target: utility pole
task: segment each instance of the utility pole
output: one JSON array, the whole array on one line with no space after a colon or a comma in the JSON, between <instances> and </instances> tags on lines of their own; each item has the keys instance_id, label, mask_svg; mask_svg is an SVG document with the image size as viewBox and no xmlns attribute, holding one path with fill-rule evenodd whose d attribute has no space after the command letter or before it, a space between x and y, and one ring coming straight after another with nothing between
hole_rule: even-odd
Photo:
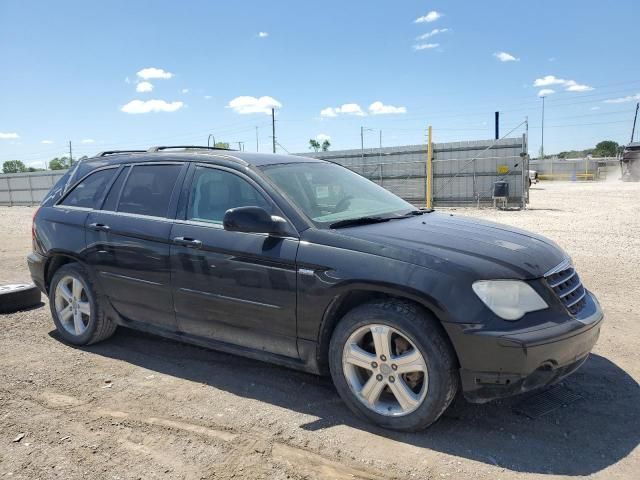
<instances>
[{"instance_id":1,"label":"utility pole","mask_svg":"<svg viewBox=\"0 0 640 480\"><path fill-rule=\"evenodd\" d=\"M238 151L244 151L244 143L245 142L241 141L236 142L238 143Z\"/></svg>"},{"instance_id":2,"label":"utility pole","mask_svg":"<svg viewBox=\"0 0 640 480\"><path fill-rule=\"evenodd\" d=\"M256 133L256 152L259 152L259 139L258 126L255 127Z\"/></svg>"},{"instance_id":3,"label":"utility pole","mask_svg":"<svg viewBox=\"0 0 640 480\"><path fill-rule=\"evenodd\" d=\"M543 161L544 159L544 124L545 104L545 96L543 96L542 99L542 119L541 130L542 134L541 143L541 155Z\"/></svg>"},{"instance_id":4,"label":"utility pole","mask_svg":"<svg viewBox=\"0 0 640 480\"><path fill-rule=\"evenodd\" d=\"M276 143L275 124L275 109L273 108L271 109L272 117L272 134L273 150L274 155L276 152Z\"/></svg>"},{"instance_id":5,"label":"utility pole","mask_svg":"<svg viewBox=\"0 0 640 480\"><path fill-rule=\"evenodd\" d=\"M72 142L70 141L68 142L69 146L69 152L70 166L74 165L73 164L72 147Z\"/></svg>"},{"instance_id":6,"label":"utility pole","mask_svg":"<svg viewBox=\"0 0 640 480\"><path fill-rule=\"evenodd\" d=\"M640 108L640 102L638 102L636 106L635 114L634 119L631 136L631 138L630 142L633 143L634 139L636 124L638 113L638 112Z\"/></svg>"}]
</instances>

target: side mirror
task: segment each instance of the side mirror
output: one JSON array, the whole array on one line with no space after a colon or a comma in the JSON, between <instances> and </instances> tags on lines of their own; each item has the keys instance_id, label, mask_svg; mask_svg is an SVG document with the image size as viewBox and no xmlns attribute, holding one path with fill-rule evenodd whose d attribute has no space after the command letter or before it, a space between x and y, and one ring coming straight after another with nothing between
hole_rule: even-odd
<instances>
[{"instance_id":1,"label":"side mirror","mask_svg":"<svg viewBox=\"0 0 640 480\"><path fill-rule=\"evenodd\" d=\"M227 210L223 219L223 225L225 230L249 233L266 233L270 235L282 235L286 233L287 229L287 223L283 218L270 215L267 211L260 207L254 206L247 206L234 208Z\"/></svg>"}]
</instances>

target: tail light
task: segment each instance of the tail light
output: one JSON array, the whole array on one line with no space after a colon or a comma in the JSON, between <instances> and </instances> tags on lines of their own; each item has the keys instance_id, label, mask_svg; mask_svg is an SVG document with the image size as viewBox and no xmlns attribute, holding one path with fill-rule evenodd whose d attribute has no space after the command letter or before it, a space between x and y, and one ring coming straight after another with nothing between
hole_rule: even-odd
<instances>
[{"instance_id":1,"label":"tail light","mask_svg":"<svg viewBox=\"0 0 640 480\"><path fill-rule=\"evenodd\" d=\"M32 225L31 229L32 237L32 246L34 251L36 251L36 223L35 225L36 216L39 211L40 207L38 207L34 212L32 218Z\"/></svg>"}]
</instances>

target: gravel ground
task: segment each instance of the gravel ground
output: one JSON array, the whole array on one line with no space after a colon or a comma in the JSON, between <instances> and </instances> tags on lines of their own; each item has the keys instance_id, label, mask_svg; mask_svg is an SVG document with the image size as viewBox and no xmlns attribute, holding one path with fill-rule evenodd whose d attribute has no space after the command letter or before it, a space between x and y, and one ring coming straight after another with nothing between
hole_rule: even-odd
<instances>
[{"instance_id":1,"label":"gravel ground","mask_svg":"<svg viewBox=\"0 0 640 480\"><path fill-rule=\"evenodd\" d=\"M356 420L339 400L330 380L166 340L122 328L107 342L80 349L62 343L55 333L47 306L0 317L0 478L128 479L133 478L239 478L302 479L479 478L496 479L589 476L603 479L638 478L640 455L636 448L640 440L640 342L639 338L640 184L613 182L593 184L545 183L533 187L530 209L523 211L457 209L453 213L490 219L539 232L559 242L572 256L585 284L599 296L607 318L593 356L563 386L583 396L582 400L534 420L513 412L519 398L477 406L458 399L441 420L422 434L401 434L382 430ZM34 208L0 208L0 283L29 280L24 258L30 248L30 223Z\"/></svg>"}]
</instances>

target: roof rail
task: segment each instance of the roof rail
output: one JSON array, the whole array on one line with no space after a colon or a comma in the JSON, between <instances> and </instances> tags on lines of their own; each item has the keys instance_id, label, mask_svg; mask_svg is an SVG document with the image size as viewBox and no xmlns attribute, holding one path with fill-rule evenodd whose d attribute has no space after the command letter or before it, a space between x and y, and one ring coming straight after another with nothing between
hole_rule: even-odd
<instances>
[{"instance_id":1,"label":"roof rail","mask_svg":"<svg viewBox=\"0 0 640 480\"><path fill-rule=\"evenodd\" d=\"M94 157L102 157L110 155L118 154L131 153L144 153L147 151L145 150L112 150L110 151L104 151L99 153Z\"/></svg>"},{"instance_id":2,"label":"roof rail","mask_svg":"<svg viewBox=\"0 0 640 480\"><path fill-rule=\"evenodd\" d=\"M227 148L216 147L187 145L188 146L155 146L148 149L147 152L157 152L165 150L174 149L197 150L217 150L230 151L234 151L234 150Z\"/></svg>"}]
</instances>

